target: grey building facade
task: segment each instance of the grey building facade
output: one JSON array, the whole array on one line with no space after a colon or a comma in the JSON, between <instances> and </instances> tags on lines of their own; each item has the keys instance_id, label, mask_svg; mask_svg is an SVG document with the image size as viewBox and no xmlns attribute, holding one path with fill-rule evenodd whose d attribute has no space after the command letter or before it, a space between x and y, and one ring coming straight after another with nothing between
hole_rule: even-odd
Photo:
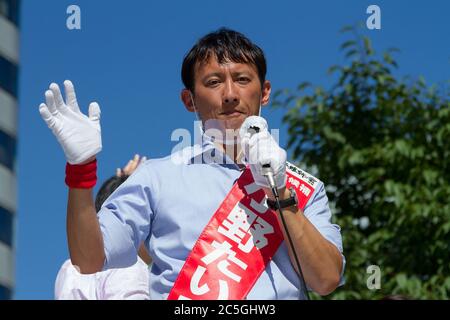
<instances>
[{"instance_id":1,"label":"grey building facade","mask_svg":"<svg viewBox=\"0 0 450 320\"><path fill-rule=\"evenodd\" d=\"M15 283L15 236L16 214L16 171L18 108L18 80L19 58L19 36L20 0L0 0L0 300L13 298Z\"/></svg>"}]
</instances>

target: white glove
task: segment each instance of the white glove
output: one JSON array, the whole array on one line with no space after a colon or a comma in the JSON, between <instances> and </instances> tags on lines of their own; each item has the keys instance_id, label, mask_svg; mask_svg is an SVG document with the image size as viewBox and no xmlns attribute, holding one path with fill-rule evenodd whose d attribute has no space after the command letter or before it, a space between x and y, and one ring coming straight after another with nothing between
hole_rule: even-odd
<instances>
[{"instance_id":1,"label":"white glove","mask_svg":"<svg viewBox=\"0 0 450 320\"><path fill-rule=\"evenodd\" d=\"M59 86L55 83L50 84L50 90L45 91L46 104L42 103L39 107L39 111L43 119L51 130L62 147L69 164L80 164L84 162L99 153L102 149L100 119L100 107L95 101L89 105L89 117L85 116L80 110L76 98L74 87L70 81L66 80L64 84L66 96L66 102L64 102Z\"/></svg>"},{"instance_id":2,"label":"white glove","mask_svg":"<svg viewBox=\"0 0 450 320\"><path fill-rule=\"evenodd\" d=\"M260 186L270 188L267 178L263 174L263 164L270 164L271 169L277 189L285 188L286 182L286 151L279 146L267 129L267 124L264 119L260 118L266 124L258 127L263 129L258 133L251 134L250 132L244 133L241 137L241 147L243 148L244 154L250 166L251 171L256 184ZM244 121L243 128L246 128L246 121Z\"/></svg>"}]
</instances>

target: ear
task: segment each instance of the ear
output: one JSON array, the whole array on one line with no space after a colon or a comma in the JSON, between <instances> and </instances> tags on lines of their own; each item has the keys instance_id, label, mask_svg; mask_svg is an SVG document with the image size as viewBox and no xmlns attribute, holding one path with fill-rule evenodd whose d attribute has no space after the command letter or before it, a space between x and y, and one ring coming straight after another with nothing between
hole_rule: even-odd
<instances>
[{"instance_id":1,"label":"ear","mask_svg":"<svg viewBox=\"0 0 450 320\"><path fill-rule=\"evenodd\" d=\"M265 79L262 89L262 94L261 105L264 106L268 104L270 99L271 88L271 84L270 81L266 80Z\"/></svg>"},{"instance_id":2,"label":"ear","mask_svg":"<svg viewBox=\"0 0 450 320\"><path fill-rule=\"evenodd\" d=\"M195 108L192 101L191 96L190 90L186 89L183 89L180 96L183 103L186 109L190 112L195 112Z\"/></svg>"}]
</instances>

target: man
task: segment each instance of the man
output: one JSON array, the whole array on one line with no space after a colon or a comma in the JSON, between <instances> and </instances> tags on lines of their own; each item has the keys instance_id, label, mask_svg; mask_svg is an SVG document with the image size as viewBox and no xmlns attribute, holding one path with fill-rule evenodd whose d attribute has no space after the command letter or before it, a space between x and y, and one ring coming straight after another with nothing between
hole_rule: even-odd
<instances>
[{"instance_id":1,"label":"man","mask_svg":"<svg viewBox=\"0 0 450 320\"><path fill-rule=\"evenodd\" d=\"M148 268L151 263L151 258L149 257L144 245L142 243L139 249L137 262L131 266L126 268L122 268L110 269L92 274L81 274L77 268L72 264L70 259L66 260L61 267L58 273L55 283L55 300L149 300L149 275ZM95 199L95 207L97 212L99 212L103 203L136 169L140 164L146 161L146 157L141 158L136 154L127 164L124 168L117 168L116 175L108 179L103 183L98 192Z\"/></svg>"},{"instance_id":2,"label":"man","mask_svg":"<svg viewBox=\"0 0 450 320\"><path fill-rule=\"evenodd\" d=\"M92 188L95 184L96 161L94 156L101 150L100 111L98 104L91 103L88 118L79 111L72 83L65 81L66 103L57 85L52 83L46 94L46 104L40 104L40 113L59 141L67 158L66 183L69 187L69 198L67 211L69 248L72 262L80 267L82 273L92 273L104 269L129 266L136 262L136 251L143 240L153 260L150 278L150 295L155 299L294 299L305 296L297 273L303 274L307 287L322 295L330 294L342 280L344 261L339 227L330 223L331 214L323 183L301 170L286 163L286 153L268 132L266 123L259 117L261 105L269 103L271 84L265 79L266 63L262 50L240 33L225 28L201 38L185 57L182 68L182 79L185 86L180 95L187 110L195 113L202 122L204 133L201 145L165 158L147 161L107 200L97 218L92 197ZM274 199L263 165L268 166L282 202L283 222L275 204L269 201L271 211L265 204L265 198ZM293 241L284 241L287 237L283 224L285 224Z\"/></svg>"}]
</instances>

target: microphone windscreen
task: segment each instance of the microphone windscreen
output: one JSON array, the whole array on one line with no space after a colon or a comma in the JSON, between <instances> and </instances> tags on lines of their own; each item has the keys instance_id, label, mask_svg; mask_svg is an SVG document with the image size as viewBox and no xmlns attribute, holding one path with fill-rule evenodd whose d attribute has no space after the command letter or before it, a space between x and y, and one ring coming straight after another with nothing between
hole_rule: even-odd
<instances>
[{"instance_id":1,"label":"microphone windscreen","mask_svg":"<svg viewBox=\"0 0 450 320\"><path fill-rule=\"evenodd\" d=\"M256 132L268 131L268 126L267 122L264 118L257 116L251 116L247 118L246 119L241 126L239 133L241 140L248 133L253 134Z\"/></svg>"}]
</instances>

